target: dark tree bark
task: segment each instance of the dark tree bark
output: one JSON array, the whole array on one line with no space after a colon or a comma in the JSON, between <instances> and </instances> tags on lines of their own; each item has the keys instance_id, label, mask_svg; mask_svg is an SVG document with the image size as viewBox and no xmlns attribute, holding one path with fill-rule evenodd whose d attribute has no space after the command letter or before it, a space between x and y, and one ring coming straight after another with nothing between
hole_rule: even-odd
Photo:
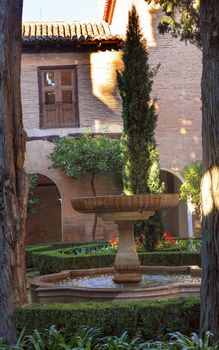
<instances>
[{"instance_id":1,"label":"dark tree bark","mask_svg":"<svg viewBox=\"0 0 219 350\"><path fill-rule=\"evenodd\" d=\"M15 340L15 328L13 320L13 314L16 303L21 304L26 303L25 268L25 253L24 249L25 235L26 204L27 194L26 177L23 170L25 145L25 135L23 130L21 106L20 85L21 36L22 0L0 0L0 334L6 342L11 343Z\"/></svg>"},{"instance_id":2,"label":"dark tree bark","mask_svg":"<svg viewBox=\"0 0 219 350\"><path fill-rule=\"evenodd\" d=\"M201 10L200 14L201 20L201 36L203 47L203 63L202 86L202 101L203 105L202 114L202 129L203 157L204 171L201 189L202 189L202 212L203 216L202 223L202 235L203 239L202 256L202 273L201 296L201 312L200 327L201 333L211 330L219 340L219 0L201 0Z\"/></svg>"},{"instance_id":3,"label":"dark tree bark","mask_svg":"<svg viewBox=\"0 0 219 350\"><path fill-rule=\"evenodd\" d=\"M97 221L97 216L98 215L94 214L94 219L92 227L91 238L92 236L92 241L95 241L96 237L96 233ZM94 196L96 197L97 193L96 195L95 182L96 173L94 171L91 176L91 185L93 197Z\"/></svg>"}]
</instances>

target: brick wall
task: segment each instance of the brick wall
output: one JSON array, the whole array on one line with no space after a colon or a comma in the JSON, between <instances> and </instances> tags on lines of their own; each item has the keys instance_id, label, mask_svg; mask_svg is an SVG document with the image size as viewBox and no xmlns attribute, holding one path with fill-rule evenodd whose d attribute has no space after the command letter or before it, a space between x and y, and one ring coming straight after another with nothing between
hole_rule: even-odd
<instances>
[{"instance_id":1,"label":"brick wall","mask_svg":"<svg viewBox=\"0 0 219 350\"><path fill-rule=\"evenodd\" d=\"M202 65L201 58L201 51L189 43L186 45L178 39L173 38L168 34L163 35L159 34L157 28L162 16L162 11L157 7L149 6L146 1L138 0L117 0L114 12L113 21L111 27L113 33L125 34L128 17L128 11L131 7L132 3L135 3L140 17L141 25L149 47L149 64L154 68L157 64L161 64L158 73L154 78L153 91L152 97L157 98L158 124L156 131L156 138L160 153L160 157L161 167L178 171L194 159L201 159L201 111L200 90ZM103 7L104 0L100 0L100 7L103 15Z\"/></svg>"},{"instance_id":2,"label":"brick wall","mask_svg":"<svg viewBox=\"0 0 219 350\"><path fill-rule=\"evenodd\" d=\"M90 52L36 53L27 54L25 52L22 56L21 87L24 126L27 132L28 136L63 135L70 133L81 132L84 130L92 130L93 132L110 131L121 131L120 104L120 98L116 86L116 70L121 66L120 53L116 51L108 51ZM62 66L77 65L78 75L78 88L79 108L80 128L53 129L39 130L39 99L37 67L42 66Z\"/></svg>"},{"instance_id":3,"label":"brick wall","mask_svg":"<svg viewBox=\"0 0 219 350\"><path fill-rule=\"evenodd\" d=\"M194 159L201 159L201 106L200 95L201 73L201 52L195 47L190 44L186 45L177 39L172 38L168 35L159 35L155 31L156 45L149 50L149 60L152 67L156 66L159 62L161 65L159 71L154 79L153 94L157 99L158 117L158 125L156 131L156 138L160 153L161 166L178 171ZM153 28L156 28L161 18L161 12L153 12Z\"/></svg>"}]
</instances>

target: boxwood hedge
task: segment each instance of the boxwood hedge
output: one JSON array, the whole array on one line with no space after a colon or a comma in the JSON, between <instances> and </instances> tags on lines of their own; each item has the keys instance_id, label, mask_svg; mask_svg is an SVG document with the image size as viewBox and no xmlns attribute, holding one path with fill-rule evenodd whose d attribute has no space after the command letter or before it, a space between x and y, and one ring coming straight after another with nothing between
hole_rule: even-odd
<instances>
[{"instance_id":1,"label":"boxwood hedge","mask_svg":"<svg viewBox=\"0 0 219 350\"><path fill-rule=\"evenodd\" d=\"M35 328L41 331L50 327L50 325L55 325L65 333L68 338L71 335L82 325L90 327L98 327L102 330L104 335L119 335L126 330L130 336L141 334L147 339L152 339L160 338L166 334L177 330L187 334L198 330L199 326L199 321L200 305L199 298L181 298L162 301L158 300L154 301L116 301L104 303L105 302L87 302L71 304L53 304L43 305L39 304L16 309L15 317L18 334L24 329L27 334L31 334Z\"/></svg>"},{"instance_id":2,"label":"boxwood hedge","mask_svg":"<svg viewBox=\"0 0 219 350\"><path fill-rule=\"evenodd\" d=\"M94 243L88 242L75 242L55 243L47 243L37 244L27 245L26 250L26 264L28 268L36 267L35 266L33 260L33 253L44 252L48 252L55 251L55 252L62 249L65 250L80 248L93 245L94 246L103 245L107 243L108 242L98 242L98 241Z\"/></svg>"},{"instance_id":3,"label":"boxwood hedge","mask_svg":"<svg viewBox=\"0 0 219 350\"><path fill-rule=\"evenodd\" d=\"M82 255L66 254L62 254L56 251L50 251L32 252L32 263L40 272L42 274L54 273L69 269L84 269L93 268L108 267L113 266L115 258L115 254L88 254ZM177 252L154 252L150 253L139 253L139 258L142 266L158 266L160 265L167 266L179 265L177 266L188 265L196 265L201 266L201 258L199 253Z\"/></svg>"}]
</instances>

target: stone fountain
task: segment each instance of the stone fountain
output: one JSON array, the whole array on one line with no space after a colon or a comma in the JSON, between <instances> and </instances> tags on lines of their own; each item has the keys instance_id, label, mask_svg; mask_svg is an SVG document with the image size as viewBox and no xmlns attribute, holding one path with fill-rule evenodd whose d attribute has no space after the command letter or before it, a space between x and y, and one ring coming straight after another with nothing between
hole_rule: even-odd
<instances>
[{"instance_id":1,"label":"stone fountain","mask_svg":"<svg viewBox=\"0 0 219 350\"><path fill-rule=\"evenodd\" d=\"M111 196L103 196L79 198L72 199L72 205L75 210L84 213L95 213L97 216L106 221L113 221L118 225L119 237L119 248L115 260L114 267L82 270L67 270L55 274L40 276L35 278L30 281L31 298L33 303L74 302L84 301L129 300L159 299L199 295L200 285L200 280L194 279L192 276L200 275L200 268L192 266L141 266L138 257L135 247L133 227L136 220L146 220L154 215L155 211L160 210L165 211L169 210L177 205L179 198L177 194L149 194L151 195ZM153 275L159 281L148 285L150 278L154 279ZM179 274L177 278L172 276ZM190 281L186 276L190 275Z\"/></svg>"},{"instance_id":2,"label":"stone fountain","mask_svg":"<svg viewBox=\"0 0 219 350\"><path fill-rule=\"evenodd\" d=\"M146 220L155 214L155 211L160 210L166 211L174 207L178 204L179 198L179 194L148 194L146 195L135 195L125 196L121 195L111 196L101 196L93 197L75 198L71 201L74 209L83 213L95 213L100 218L105 221L113 221L118 225L119 239L119 246L114 265L115 273L113 277L114 282L122 283L127 282L141 282L140 264L134 242L134 223L138 220Z\"/></svg>"}]
</instances>

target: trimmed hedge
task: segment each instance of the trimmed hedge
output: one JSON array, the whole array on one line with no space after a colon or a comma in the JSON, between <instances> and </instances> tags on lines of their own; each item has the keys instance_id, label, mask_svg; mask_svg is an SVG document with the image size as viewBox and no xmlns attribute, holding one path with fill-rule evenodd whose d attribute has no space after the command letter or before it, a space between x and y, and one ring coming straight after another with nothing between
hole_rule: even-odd
<instances>
[{"instance_id":1,"label":"trimmed hedge","mask_svg":"<svg viewBox=\"0 0 219 350\"><path fill-rule=\"evenodd\" d=\"M105 302L93 302L70 304L54 304L42 305L40 304L16 309L15 317L17 330L19 334L24 328L26 334L31 334L35 328L40 332L54 324L65 333L66 337L70 337L82 324L88 327L98 327L103 331L103 335L121 335L126 329L131 337L141 332L145 339L152 339L161 338L166 334L177 330L189 335L193 331L197 332L199 327L200 302L198 298L182 298L162 301L124 301L120 302L116 301L104 303Z\"/></svg>"},{"instance_id":2,"label":"trimmed hedge","mask_svg":"<svg viewBox=\"0 0 219 350\"><path fill-rule=\"evenodd\" d=\"M107 243L106 241L99 242L98 241L94 243L88 242L75 242L55 243L45 243L39 244L27 245L26 250L26 262L27 268L30 268L35 267L33 260L33 253L44 252L56 251L60 249L66 249L66 250L80 247L84 247L89 246L93 244L94 246L103 245Z\"/></svg>"},{"instance_id":3,"label":"trimmed hedge","mask_svg":"<svg viewBox=\"0 0 219 350\"><path fill-rule=\"evenodd\" d=\"M51 252L34 253L32 258L33 260L33 264L40 272L40 274L46 274L59 272L63 270L74 269L85 269L94 268L109 267L113 265L115 258L115 254L99 255L95 254L78 255L68 254L61 254L53 251Z\"/></svg>"},{"instance_id":4,"label":"trimmed hedge","mask_svg":"<svg viewBox=\"0 0 219 350\"><path fill-rule=\"evenodd\" d=\"M166 266L173 266L196 265L201 266L201 255L200 253L180 252L153 252L149 253L139 253L139 258L142 266L157 266L161 265Z\"/></svg>"},{"instance_id":5,"label":"trimmed hedge","mask_svg":"<svg viewBox=\"0 0 219 350\"><path fill-rule=\"evenodd\" d=\"M84 269L95 268L108 267L113 266L115 259L115 254L87 254L83 255L63 254L59 253L56 251L46 251L42 252L32 252L32 260L33 264L40 272L40 274L46 274L59 272L63 270L74 269ZM165 266L169 266L196 265L201 266L201 257L199 253L177 252L153 252L149 253L139 253L139 257L141 264L145 266L157 266L161 265Z\"/></svg>"}]
</instances>

